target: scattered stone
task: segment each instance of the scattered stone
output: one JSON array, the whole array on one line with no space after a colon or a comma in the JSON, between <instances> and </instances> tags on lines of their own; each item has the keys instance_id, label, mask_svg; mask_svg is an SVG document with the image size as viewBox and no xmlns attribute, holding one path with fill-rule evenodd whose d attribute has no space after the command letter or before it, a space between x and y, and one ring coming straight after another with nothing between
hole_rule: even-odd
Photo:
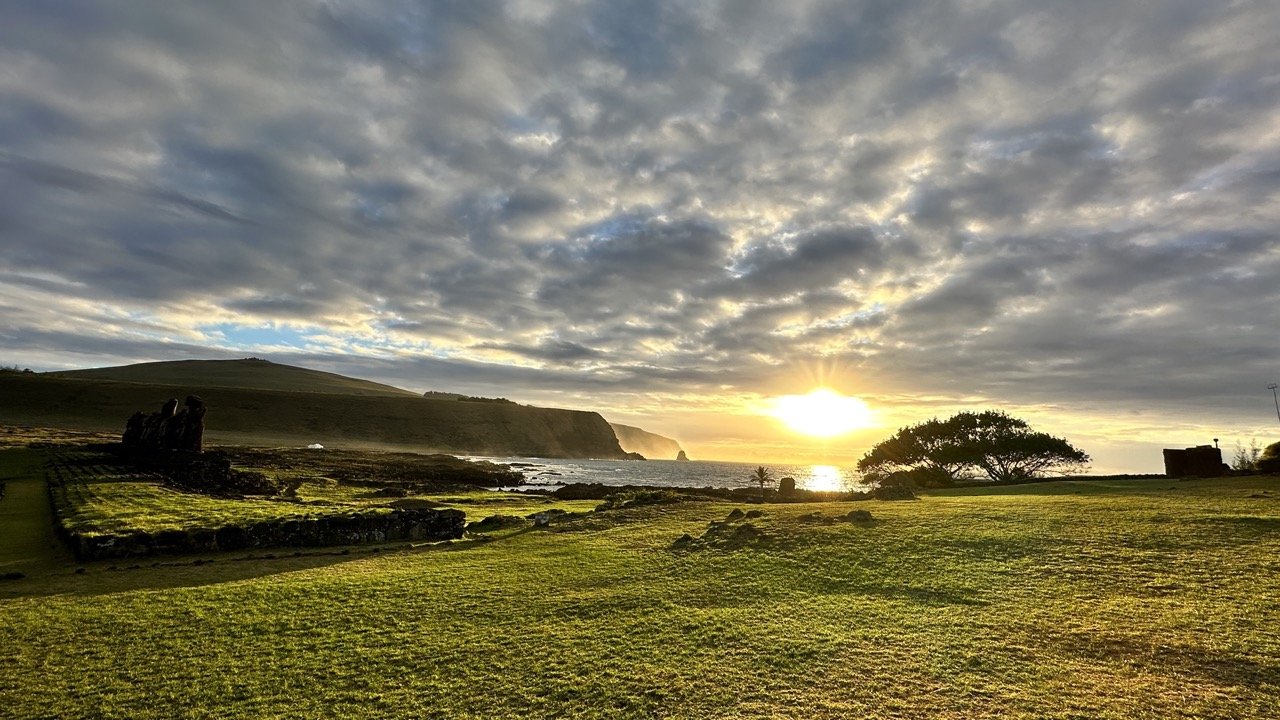
<instances>
[{"instance_id":1,"label":"scattered stone","mask_svg":"<svg viewBox=\"0 0 1280 720\"><path fill-rule=\"evenodd\" d=\"M689 534L685 533L675 540L672 547L679 548L686 548L695 542L695 538Z\"/></svg>"},{"instance_id":2,"label":"scattered stone","mask_svg":"<svg viewBox=\"0 0 1280 720\"><path fill-rule=\"evenodd\" d=\"M475 522L469 523L466 528L468 532L490 532L503 529L515 527L523 527L529 522L526 518L510 515L493 515Z\"/></svg>"},{"instance_id":3,"label":"scattered stone","mask_svg":"<svg viewBox=\"0 0 1280 720\"><path fill-rule=\"evenodd\" d=\"M763 516L764 512L762 510L754 509L746 512L746 518L751 519L759 518Z\"/></svg>"},{"instance_id":4,"label":"scattered stone","mask_svg":"<svg viewBox=\"0 0 1280 720\"><path fill-rule=\"evenodd\" d=\"M870 521L872 518L870 511L858 509L860 510L852 510L844 516L847 521L852 522L863 522Z\"/></svg>"},{"instance_id":5,"label":"scattered stone","mask_svg":"<svg viewBox=\"0 0 1280 720\"><path fill-rule=\"evenodd\" d=\"M740 509L734 509L727 515L726 521L730 522L742 519L746 514Z\"/></svg>"},{"instance_id":6,"label":"scattered stone","mask_svg":"<svg viewBox=\"0 0 1280 720\"><path fill-rule=\"evenodd\" d=\"M821 512L814 511L806 514L799 517L799 521L809 523L822 522L825 518Z\"/></svg>"}]
</instances>

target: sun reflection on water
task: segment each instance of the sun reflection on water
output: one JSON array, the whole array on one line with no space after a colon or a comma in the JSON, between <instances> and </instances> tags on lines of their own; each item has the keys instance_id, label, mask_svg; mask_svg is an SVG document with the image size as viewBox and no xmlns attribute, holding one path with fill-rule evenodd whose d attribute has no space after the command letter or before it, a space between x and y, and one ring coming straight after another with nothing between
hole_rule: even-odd
<instances>
[{"instance_id":1,"label":"sun reflection on water","mask_svg":"<svg viewBox=\"0 0 1280 720\"><path fill-rule=\"evenodd\" d=\"M827 465L812 465L810 469L810 476L804 484L804 489L815 491L839 491L844 489L844 480L838 467Z\"/></svg>"}]
</instances>

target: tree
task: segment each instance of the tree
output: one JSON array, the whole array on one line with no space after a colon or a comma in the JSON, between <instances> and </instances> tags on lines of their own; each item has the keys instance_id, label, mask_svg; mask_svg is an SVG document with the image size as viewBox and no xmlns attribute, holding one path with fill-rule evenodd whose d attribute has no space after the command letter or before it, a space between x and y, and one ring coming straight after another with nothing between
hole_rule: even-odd
<instances>
[{"instance_id":1,"label":"tree","mask_svg":"<svg viewBox=\"0 0 1280 720\"><path fill-rule=\"evenodd\" d=\"M932 479L943 482L974 474L983 474L994 482L1010 482L1031 478L1049 472L1065 472L1081 468L1089 461L1089 456L1063 439L1032 430L1027 422L999 411L961 412L944 421L935 419L901 429L895 435L873 447L858 463L858 468L872 478L883 481L894 476Z\"/></svg>"},{"instance_id":2,"label":"tree","mask_svg":"<svg viewBox=\"0 0 1280 720\"><path fill-rule=\"evenodd\" d=\"M751 481L759 485L761 492L761 502L764 502L766 485L771 485L774 480L769 470L763 466L758 466L751 476Z\"/></svg>"},{"instance_id":3,"label":"tree","mask_svg":"<svg viewBox=\"0 0 1280 720\"><path fill-rule=\"evenodd\" d=\"M1246 449L1238 440L1236 443L1234 456L1232 464L1233 469L1240 472L1248 472L1255 471L1261 458L1262 449L1254 438Z\"/></svg>"}]
</instances>

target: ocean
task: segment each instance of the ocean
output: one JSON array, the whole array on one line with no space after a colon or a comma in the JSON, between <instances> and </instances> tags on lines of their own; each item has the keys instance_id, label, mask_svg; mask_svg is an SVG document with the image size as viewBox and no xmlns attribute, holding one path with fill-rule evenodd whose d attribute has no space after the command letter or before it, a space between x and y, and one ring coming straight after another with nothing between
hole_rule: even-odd
<instances>
[{"instance_id":1,"label":"ocean","mask_svg":"<svg viewBox=\"0 0 1280 720\"><path fill-rule=\"evenodd\" d=\"M752 486L750 478L758 463L658 460L634 461L527 458L471 457L511 466L524 473L526 485L554 488L571 483L599 483L609 485L636 485L662 487L704 487L731 488ZM830 465L795 465L773 464L766 466L775 480L789 476L795 478L797 488L818 491L855 491L869 489L856 469Z\"/></svg>"}]
</instances>

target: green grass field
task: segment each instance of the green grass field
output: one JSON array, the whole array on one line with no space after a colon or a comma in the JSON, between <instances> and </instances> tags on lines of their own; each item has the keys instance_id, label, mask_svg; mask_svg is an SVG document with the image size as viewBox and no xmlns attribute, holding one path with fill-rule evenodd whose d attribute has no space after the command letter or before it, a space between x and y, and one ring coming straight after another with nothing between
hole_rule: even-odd
<instances>
[{"instance_id":1,"label":"green grass field","mask_svg":"<svg viewBox=\"0 0 1280 720\"><path fill-rule=\"evenodd\" d=\"M65 446L36 451L20 451L24 468L41 467L32 457L40 457L46 472L59 481L53 485L52 499L58 518L67 531L85 535L120 535L241 525L254 522L390 512L397 499L378 494L372 486L346 484L314 473L317 467L361 470L382 460L389 462L411 456L376 453L311 453L283 450L278 454L293 461L277 466L236 465L242 469L253 469L300 481L295 498L262 498L226 499L170 488L161 479L110 463L112 458L97 452ZM543 496L475 489L410 493L405 499L429 501L433 507L462 509L472 522L494 515L524 515L553 509L581 513L595 508L599 501L563 501ZM29 489L39 484L29 480L14 487L32 497L19 501L47 503L42 486L38 492ZM253 460L272 454L267 450L242 453ZM317 461L309 464L294 457L317 456ZM39 520L24 519L25 523L48 521L43 514Z\"/></svg>"},{"instance_id":2,"label":"green grass field","mask_svg":"<svg viewBox=\"0 0 1280 720\"><path fill-rule=\"evenodd\" d=\"M229 552L210 563L176 557L122 571L90 563L83 574L50 547L0 527L0 562L26 568L28 578L0 582L0 717L421 717L1146 718L1271 718L1280 713L1280 478L1203 480L1083 481L933 493L917 501L764 506L759 543L672 548L680 534L700 535L735 505L694 502L601 513L557 525L392 552L317 553L268 559ZM0 451L0 473L11 489L0 505L0 522L39 510L12 491L40 470L29 450ZM816 511L832 518L855 507L872 511L871 523L815 522L803 516Z\"/></svg>"}]
</instances>

